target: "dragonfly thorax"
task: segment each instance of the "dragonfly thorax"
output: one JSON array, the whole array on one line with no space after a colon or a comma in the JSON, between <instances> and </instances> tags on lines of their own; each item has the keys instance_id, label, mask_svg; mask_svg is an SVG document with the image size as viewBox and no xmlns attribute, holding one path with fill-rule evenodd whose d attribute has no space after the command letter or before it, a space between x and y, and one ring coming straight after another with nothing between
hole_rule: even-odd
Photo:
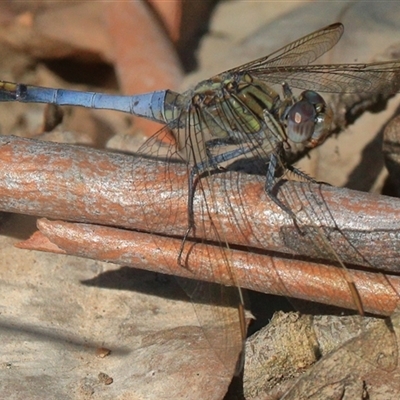
<instances>
[{"instance_id":1,"label":"dragonfly thorax","mask_svg":"<svg viewBox=\"0 0 400 400\"><path fill-rule=\"evenodd\" d=\"M196 165L203 163L215 166L233 159L253 152L266 158L272 153L276 153L283 149L285 153L297 152L307 147L314 147L321 142L329 131L331 118L329 110L323 98L314 91L305 91L297 99L292 93L288 85L284 84L282 97L268 84L245 73L225 73L198 84L193 91L187 93L187 107L177 120L181 123L176 125L175 136L180 154L188 163Z\"/></svg>"},{"instance_id":2,"label":"dragonfly thorax","mask_svg":"<svg viewBox=\"0 0 400 400\"><path fill-rule=\"evenodd\" d=\"M279 94L273 89L261 81L255 80L247 74L228 74L223 74L202 82L194 89L191 103L192 113L201 114L204 118L204 122L208 122L211 135L217 138L230 138L233 140L251 140L251 136L258 135L264 130L265 126L264 115L265 111L272 113L276 110L280 102Z\"/></svg>"}]
</instances>

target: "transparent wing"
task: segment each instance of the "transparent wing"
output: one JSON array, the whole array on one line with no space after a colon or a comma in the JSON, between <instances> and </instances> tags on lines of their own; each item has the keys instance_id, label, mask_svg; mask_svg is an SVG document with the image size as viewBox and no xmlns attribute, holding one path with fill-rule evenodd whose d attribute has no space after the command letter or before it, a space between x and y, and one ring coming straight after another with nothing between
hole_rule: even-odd
<instances>
[{"instance_id":1,"label":"transparent wing","mask_svg":"<svg viewBox=\"0 0 400 400\"><path fill-rule=\"evenodd\" d=\"M207 250L201 261L203 268L209 267L215 282L221 272L230 279L231 286L237 286L237 280L232 271L226 229L218 218L213 217L211 210L217 208L216 204L225 204L229 210L231 197L243 195L233 179L227 187L218 187L218 177L208 173L214 166L210 159L214 159L218 167L222 158L217 158L218 154L226 154L226 148L232 145L240 150L248 147L249 151L238 153L243 159L252 156L259 159L269 155L275 149L276 141L267 131L263 147L258 146L257 138L230 143L224 139L242 134L243 139L254 131L251 115L245 112L242 105L237 101L223 100L209 107L184 109L173 121L177 147L167 146L162 157L186 160L187 173L181 182L181 190L171 183L176 179L171 162L163 164L167 178L165 195L162 200L176 221L187 218L187 213L176 207L177 196L187 192L183 187L189 182L191 167L202 164L205 174L198 182L195 194L195 213L196 235L185 243L183 255L184 264L181 268L192 269L191 248L205 244L200 238L220 244L212 250ZM231 70L232 76L245 73L269 83L279 84L284 81L297 88L331 92L398 92L400 63L396 62L385 63L311 66L307 65L335 45L343 32L342 24L335 24L300 39L268 56ZM230 369L242 348L243 341L241 317L234 305L243 304L239 290L179 279L180 285L192 300L201 326L206 338L220 360ZM320 253L329 252L336 253L322 231L318 229L320 219L330 215L329 211L315 217L311 205L309 210L305 208L306 218L298 220L303 235L311 238L310 244ZM142 190L144 196L141 202L145 218L158 218L152 211L151 202L162 201L153 197L153 179L144 182L134 181L133 186ZM139 162L145 156L159 157L161 147L157 140L167 131L163 129L140 149L140 156L133 163ZM256 226L248 227L261 245L263 241L262 233L256 233ZM234 214L237 220L246 218L246 209L241 209ZM218 203L214 198L221 195L226 197L226 202ZM214 145L208 148L206 143L214 140ZM265 182L265 176L260 176L260 181ZM157 164L164 162L156 159ZM162 226L165 221L159 219ZM175 187L168 191L168 186ZM171 229L171 234L177 233Z\"/></svg>"},{"instance_id":2,"label":"transparent wing","mask_svg":"<svg viewBox=\"0 0 400 400\"><path fill-rule=\"evenodd\" d=\"M336 23L305 36L287 45L267 56L250 62L228 71L233 74L241 74L245 73L271 84L280 84L285 81L289 86L301 89L335 93L354 93L367 92L394 93L399 91L400 69L400 61L365 64L343 64L321 65L309 65L333 47L339 40L343 34L344 28L342 24Z\"/></svg>"},{"instance_id":3,"label":"transparent wing","mask_svg":"<svg viewBox=\"0 0 400 400\"><path fill-rule=\"evenodd\" d=\"M301 89L335 93L360 93L365 92L372 93L376 92L383 93L395 93L399 91L400 87L400 61L387 62L364 64L341 64L321 65L299 66L287 66L268 68L260 68L256 66L247 70L248 74L259 79L264 80L269 83L280 84L284 82L288 83L290 86Z\"/></svg>"},{"instance_id":4,"label":"transparent wing","mask_svg":"<svg viewBox=\"0 0 400 400\"><path fill-rule=\"evenodd\" d=\"M195 218L197 239L193 237L193 232L184 244L180 263L178 258L180 252L176 252L177 264L188 271L200 267L210 272L210 282L219 282L221 274L230 277L231 287L226 287L218 284L177 278L178 283L191 300L204 338L218 360L222 363L230 378L235 371L244 342L244 312L242 296L230 267L229 253L223 231L218 228L218 221L214 221L209 211L215 204L214 194L216 190L212 176L205 176L197 184L195 194ZM160 130L142 145L133 161L132 174L136 175L137 170L150 159L149 168L159 167L163 170L166 181L159 183L149 170L149 179L133 179L132 184L136 194L140 193L141 198L139 206L144 220L163 227L164 235L177 235L182 236L183 232L175 229L176 226L188 226L188 204L187 189L192 165L206 158L204 140L209 128L203 114L189 113L182 111L174 120L176 143L163 145L162 141L168 133L168 126ZM159 207L156 203L161 201L168 210L169 224L154 211ZM186 175L176 176L175 162L186 165ZM162 198L155 198L154 193L155 184L164 187ZM203 246L204 240L212 240L218 246ZM152 237L156 244L158 237L155 233ZM167 224L167 233L164 229Z\"/></svg>"},{"instance_id":5,"label":"transparent wing","mask_svg":"<svg viewBox=\"0 0 400 400\"><path fill-rule=\"evenodd\" d=\"M282 66L296 66L307 65L313 62L333 47L339 40L343 34L344 28L341 23L335 23L317 31L307 35L287 45L265 57L253 61L228 71L232 73L243 72L247 72L254 69L265 69Z\"/></svg>"}]
</instances>

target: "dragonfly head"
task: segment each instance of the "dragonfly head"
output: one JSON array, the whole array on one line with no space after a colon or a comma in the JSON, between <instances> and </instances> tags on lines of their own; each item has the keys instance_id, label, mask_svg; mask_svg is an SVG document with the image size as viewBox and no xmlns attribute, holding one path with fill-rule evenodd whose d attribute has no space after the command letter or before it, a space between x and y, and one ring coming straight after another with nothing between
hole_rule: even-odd
<instances>
[{"instance_id":1,"label":"dragonfly head","mask_svg":"<svg viewBox=\"0 0 400 400\"><path fill-rule=\"evenodd\" d=\"M326 136L329 132L332 118L332 113L321 96L316 92L308 90L301 93L298 101L294 103L288 112L286 117L287 121L287 136L292 142L304 144L308 147L314 147L323 142Z\"/></svg>"}]
</instances>

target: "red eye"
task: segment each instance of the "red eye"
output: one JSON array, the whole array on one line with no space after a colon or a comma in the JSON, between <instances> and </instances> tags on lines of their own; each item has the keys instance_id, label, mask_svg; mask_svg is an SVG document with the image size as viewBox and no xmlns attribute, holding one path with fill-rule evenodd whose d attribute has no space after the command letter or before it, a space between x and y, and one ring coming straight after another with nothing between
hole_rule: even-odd
<instances>
[{"instance_id":1,"label":"red eye","mask_svg":"<svg viewBox=\"0 0 400 400\"><path fill-rule=\"evenodd\" d=\"M288 114L287 119L287 134L290 140L296 143L301 143L309 140L313 133L314 133L315 125L316 112L314 107L307 99L303 99L294 104L291 108Z\"/></svg>"}]
</instances>

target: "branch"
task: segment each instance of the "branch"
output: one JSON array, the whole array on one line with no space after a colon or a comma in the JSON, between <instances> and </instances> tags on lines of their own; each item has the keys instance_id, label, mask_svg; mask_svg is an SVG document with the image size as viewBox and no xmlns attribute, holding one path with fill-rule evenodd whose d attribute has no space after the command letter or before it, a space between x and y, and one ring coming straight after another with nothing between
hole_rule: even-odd
<instances>
[{"instance_id":1,"label":"branch","mask_svg":"<svg viewBox=\"0 0 400 400\"><path fill-rule=\"evenodd\" d=\"M264 193L264 178L230 172L201 179L194 199L196 232L184 246L185 268L178 266L177 257L187 226L187 169L181 164L168 165L140 158L79 147L10 137L0 137L0 210L105 226L72 224L42 220L37 223L41 232L21 246L84 256L187 277L240 286L270 293L283 294L351 308L356 307L342 269L333 265L337 256L351 267L364 267L382 271L398 271L400 200L321 185L286 181L278 188L278 195L298 216L297 224ZM359 292L365 311L390 315L397 303L399 286L398 277L351 269L350 274ZM229 245L224 249L219 245L220 241Z\"/></svg>"}]
</instances>

